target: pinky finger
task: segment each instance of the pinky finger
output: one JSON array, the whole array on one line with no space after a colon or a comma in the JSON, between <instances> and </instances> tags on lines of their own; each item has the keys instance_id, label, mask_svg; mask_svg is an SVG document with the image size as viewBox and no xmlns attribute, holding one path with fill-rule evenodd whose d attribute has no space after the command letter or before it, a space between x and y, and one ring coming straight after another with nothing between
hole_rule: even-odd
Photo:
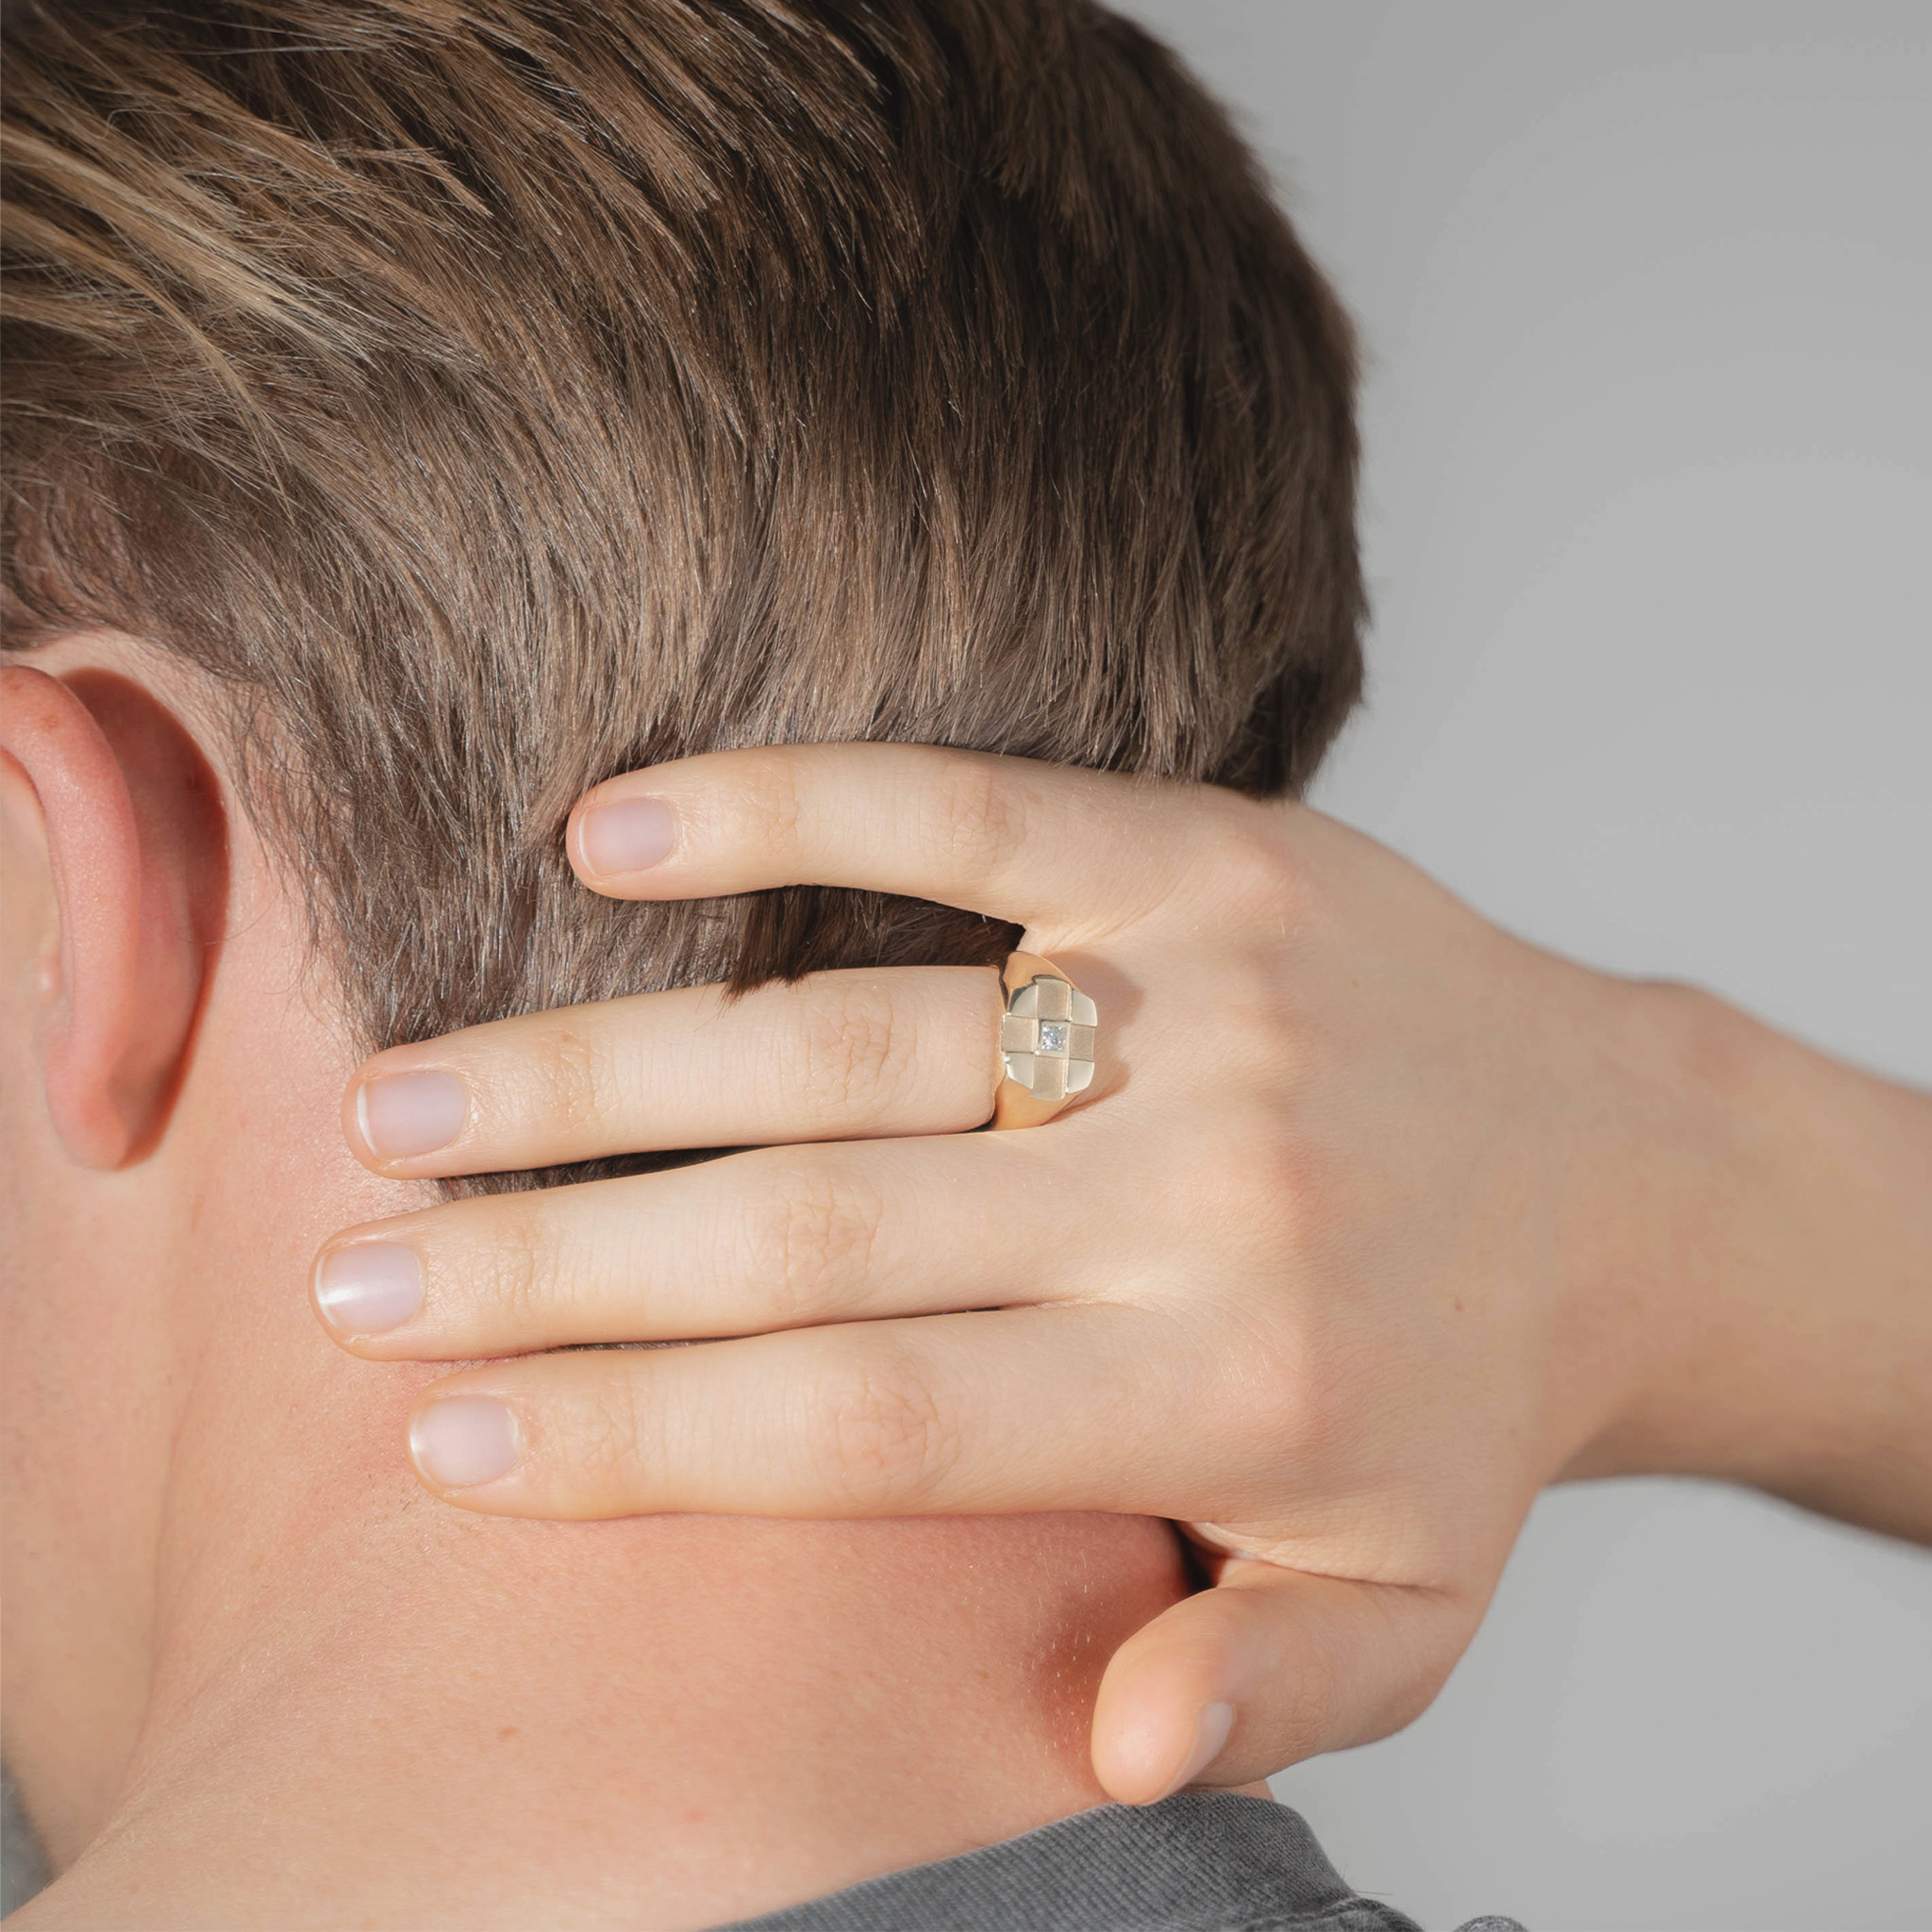
<instances>
[{"instance_id":1,"label":"pinky finger","mask_svg":"<svg viewBox=\"0 0 1932 1932\"><path fill-rule=\"evenodd\" d=\"M487 1513L573 1519L689 1511L818 1518L1105 1508L1160 1514L1161 1430L1133 1425L1161 1409L1143 1372L1144 1340L1130 1309L1081 1304L843 1323L660 1349L576 1351L529 1356L462 1372L424 1391L411 1424L411 1452L420 1478L443 1500Z\"/></svg>"}]
</instances>

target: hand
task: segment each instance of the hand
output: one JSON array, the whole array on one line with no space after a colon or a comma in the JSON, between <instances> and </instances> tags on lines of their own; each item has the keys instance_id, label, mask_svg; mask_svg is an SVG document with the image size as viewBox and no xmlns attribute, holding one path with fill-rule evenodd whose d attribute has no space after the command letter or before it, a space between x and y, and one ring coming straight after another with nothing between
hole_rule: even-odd
<instances>
[{"instance_id":1,"label":"hand","mask_svg":"<svg viewBox=\"0 0 1932 1932\"><path fill-rule=\"evenodd\" d=\"M1400 1726L1428 1704L1474 1632L1533 1496L1565 1470L1677 1466L1659 1390L1717 1355L1717 1319L1686 1288L1685 1243L1711 1235L1732 1135L1690 1067L1728 1052L1714 1001L1592 975L1504 936L1394 855L1312 811L1226 793L963 753L862 744L710 755L611 780L576 808L568 850L587 885L621 898L691 898L803 882L915 894L1014 921L1099 1004L1098 1075L1082 1101L1040 1129L979 1135L998 1074L996 974L967 968L827 973L727 1002L713 988L664 992L485 1025L374 1058L352 1083L344 1121L362 1158L393 1177L442 1176L658 1149L753 1148L662 1174L459 1201L345 1231L322 1255L317 1301L342 1344L372 1359L500 1357L580 1342L706 1341L703 1346L528 1355L465 1371L425 1391L411 1437L423 1479L458 1506L551 1518L687 1510L824 1517L1096 1508L1174 1518L1206 1545L1216 1585L1163 1613L1112 1659L1094 1717L1095 1769L1116 1797L1145 1801L1186 1780L1235 1784Z\"/></svg>"}]
</instances>

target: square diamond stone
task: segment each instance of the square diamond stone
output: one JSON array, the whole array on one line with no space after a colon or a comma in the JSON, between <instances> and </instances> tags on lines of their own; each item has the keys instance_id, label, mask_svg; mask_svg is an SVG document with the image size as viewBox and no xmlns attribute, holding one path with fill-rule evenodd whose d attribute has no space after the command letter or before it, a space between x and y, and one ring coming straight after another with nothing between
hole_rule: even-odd
<instances>
[{"instance_id":1,"label":"square diamond stone","mask_svg":"<svg viewBox=\"0 0 1932 1932\"><path fill-rule=\"evenodd\" d=\"M1040 1024L1039 1051L1043 1054L1060 1055L1068 1052L1070 1025L1062 1021L1041 1021Z\"/></svg>"}]
</instances>

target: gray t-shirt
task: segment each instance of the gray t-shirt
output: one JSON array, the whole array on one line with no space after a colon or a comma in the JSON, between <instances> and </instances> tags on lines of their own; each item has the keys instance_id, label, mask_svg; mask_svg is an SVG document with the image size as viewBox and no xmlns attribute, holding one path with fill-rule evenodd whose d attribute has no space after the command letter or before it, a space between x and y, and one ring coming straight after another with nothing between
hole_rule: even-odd
<instances>
[{"instance_id":1,"label":"gray t-shirt","mask_svg":"<svg viewBox=\"0 0 1932 1932\"><path fill-rule=\"evenodd\" d=\"M1105 1806L964 1855L862 1882L824 1899L744 1922L718 1932L1420 1932L1413 1920L1383 1902L1356 1895L1335 1873L1305 1822L1292 1810L1261 1798L1185 1791L1149 1807ZM1489 1918L1470 1922L1460 1932L1523 1932L1512 1920Z\"/></svg>"}]
</instances>

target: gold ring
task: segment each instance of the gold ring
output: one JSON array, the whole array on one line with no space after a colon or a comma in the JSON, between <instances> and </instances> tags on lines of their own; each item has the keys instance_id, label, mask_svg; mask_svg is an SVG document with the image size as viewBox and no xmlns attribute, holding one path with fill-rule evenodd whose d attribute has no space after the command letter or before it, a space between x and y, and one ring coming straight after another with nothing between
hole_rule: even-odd
<instances>
[{"instance_id":1,"label":"gold ring","mask_svg":"<svg viewBox=\"0 0 1932 1932\"><path fill-rule=\"evenodd\" d=\"M1009 956L1000 974L1005 1000L998 1040L1004 1071L994 1096L993 1129L1033 1127L1054 1117L1072 1096L1091 1085L1094 1073L1095 1005L1046 958L1017 951Z\"/></svg>"}]
</instances>

